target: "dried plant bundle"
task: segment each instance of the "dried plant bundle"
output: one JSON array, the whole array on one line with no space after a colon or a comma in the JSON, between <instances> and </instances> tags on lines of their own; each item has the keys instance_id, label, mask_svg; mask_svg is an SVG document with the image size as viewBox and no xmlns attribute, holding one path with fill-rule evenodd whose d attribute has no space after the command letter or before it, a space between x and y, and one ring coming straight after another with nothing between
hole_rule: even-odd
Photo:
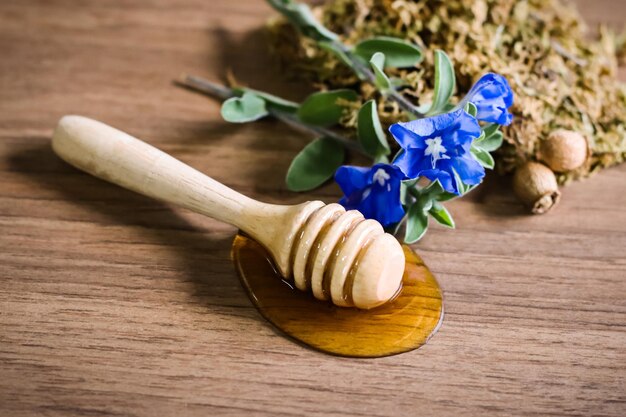
<instances>
[{"instance_id":1,"label":"dried plant bundle","mask_svg":"<svg viewBox=\"0 0 626 417\"><path fill-rule=\"evenodd\" d=\"M559 173L557 179L562 184L623 161L626 156L626 86L618 81L617 75L619 62L624 59L626 48L625 35L618 36L601 26L597 42L590 39L579 15L571 4L556 0L336 0L313 10L325 26L342 36L346 43L353 44L373 36L383 35L402 37L423 47L426 59L416 67L390 71L401 92L419 106L430 103L433 86L433 50L445 50L453 60L457 76L457 96L463 96L477 79L486 72L500 73L508 78L516 96L513 112L516 116L512 125L505 129L506 145L497 154L498 170L503 173L510 172L527 161L539 161L541 145L554 131L565 130L577 132L585 137L591 151L583 165L571 171ZM383 101L372 86L360 80L333 55L319 48L315 42L298 34L292 26L281 19L274 19L269 25L271 45L289 72L297 77L304 77L320 89L355 87L361 94L363 102L372 98L378 99L378 109L383 121L389 124L404 120L406 116L395 103ZM342 123L346 128L355 128L357 106L343 118Z\"/></svg>"}]
</instances>

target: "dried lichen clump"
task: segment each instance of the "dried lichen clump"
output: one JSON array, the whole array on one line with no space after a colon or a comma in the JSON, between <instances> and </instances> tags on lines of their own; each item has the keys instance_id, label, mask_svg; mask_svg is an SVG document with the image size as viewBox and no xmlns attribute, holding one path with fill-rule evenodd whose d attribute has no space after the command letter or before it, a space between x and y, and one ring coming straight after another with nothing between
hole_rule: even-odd
<instances>
[{"instance_id":1,"label":"dried lichen clump","mask_svg":"<svg viewBox=\"0 0 626 417\"><path fill-rule=\"evenodd\" d=\"M618 60L625 58L625 36L618 37L601 27L599 41L590 41L581 23L582 19L572 6L555 0L336 0L314 10L322 22L350 43L376 35L388 35L402 37L422 46L426 54L426 60L416 68L397 70L390 74L401 79L408 85L401 90L418 105L431 101L433 77L432 55L435 49L445 50L454 61L458 79L458 93L462 96L484 72L496 72L507 76L516 95L513 111L516 117L514 123L505 130L507 145L498 152L498 165L500 172L508 172L529 160L539 160L540 142L548 139L551 132L562 129L574 131L584 136L592 152L583 165L575 170L558 174L558 182L563 183L620 162L626 157L626 87L617 80ZM280 19L270 23L271 43L282 61L293 74L305 76L319 88L334 88L342 86L359 86L365 100L375 95L374 89L359 80L334 57L318 48L313 41L298 35L291 26ZM403 119L400 110L392 103L383 103L379 97L379 110L384 121L391 123ZM345 127L354 127L354 117L345 117Z\"/></svg>"}]
</instances>

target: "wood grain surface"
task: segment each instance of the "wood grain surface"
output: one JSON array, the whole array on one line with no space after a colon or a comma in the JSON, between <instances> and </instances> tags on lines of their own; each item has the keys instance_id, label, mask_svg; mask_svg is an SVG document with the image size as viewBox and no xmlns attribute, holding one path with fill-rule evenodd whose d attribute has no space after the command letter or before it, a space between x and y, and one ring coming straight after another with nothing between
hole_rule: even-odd
<instances>
[{"instance_id":1,"label":"wood grain surface","mask_svg":"<svg viewBox=\"0 0 626 417\"><path fill-rule=\"evenodd\" d=\"M64 415L177 416L245 415L388 416L411 415L626 415L626 165L565 188L561 205L547 216L527 216L508 190L508 179L492 178L469 198L449 204L459 227L455 232L434 227L416 248L438 278L445 294L447 316L439 333L421 350L373 361L332 357L305 348L279 335L252 307L236 277L228 255L235 228L146 199L78 172L53 155L50 146L51 131L62 114L78 113L104 121L145 140L241 192L269 202L292 203L318 198L330 203L338 198L338 188L331 184L307 196L287 192L282 179L291 159L306 140L290 129L270 120L238 127L221 121L218 103L170 85L180 72L191 72L219 81L229 67L248 84L298 100L305 87L281 80L266 51L261 26L273 12L261 0L89 0L1 0L0 9L0 416ZM617 0L579 1L590 24L604 21L620 28L626 20L626 2Z\"/></svg>"}]
</instances>

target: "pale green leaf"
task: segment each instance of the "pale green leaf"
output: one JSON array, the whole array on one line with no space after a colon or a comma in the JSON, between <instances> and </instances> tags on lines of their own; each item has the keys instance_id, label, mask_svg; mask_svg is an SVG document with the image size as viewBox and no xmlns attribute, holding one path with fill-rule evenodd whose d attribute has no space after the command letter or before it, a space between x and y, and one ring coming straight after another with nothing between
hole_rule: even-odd
<instances>
[{"instance_id":1,"label":"pale green leaf","mask_svg":"<svg viewBox=\"0 0 626 417\"><path fill-rule=\"evenodd\" d=\"M345 89L328 91L314 93L308 96L306 100L299 107L297 114L300 120L306 123L318 126L330 126L339 122L343 114L344 106L338 103L341 100L354 101L358 98L357 93L353 90Z\"/></svg>"},{"instance_id":2,"label":"pale green leaf","mask_svg":"<svg viewBox=\"0 0 626 417\"><path fill-rule=\"evenodd\" d=\"M477 107L473 104L474 103L468 102L465 107L465 111L470 115L473 117L476 117L477 113Z\"/></svg>"},{"instance_id":3,"label":"pale green leaf","mask_svg":"<svg viewBox=\"0 0 626 417\"><path fill-rule=\"evenodd\" d=\"M379 119L376 102L375 100L370 100L363 105L360 109L357 116L357 132L359 141L366 152L373 157L377 157L381 155L388 155L390 151L386 136L383 130Z\"/></svg>"},{"instance_id":4,"label":"pale green leaf","mask_svg":"<svg viewBox=\"0 0 626 417\"><path fill-rule=\"evenodd\" d=\"M398 68L414 66L422 60L422 53L420 48L416 45L398 38L381 36L362 41L353 48L353 53L369 62L375 53L380 52L384 53L386 58L384 64L384 68L394 67Z\"/></svg>"},{"instance_id":5,"label":"pale green leaf","mask_svg":"<svg viewBox=\"0 0 626 417\"><path fill-rule=\"evenodd\" d=\"M391 90L392 86L391 82L383 70L384 65L385 61L385 55L380 52L376 52L370 60L371 67L374 72L376 80L375 81L376 85L379 90L384 93L387 91Z\"/></svg>"},{"instance_id":6,"label":"pale green leaf","mask_svg":"<svg viewBox=\"0 0 626 417\"><path fill-rule=\"evenodd\" d=\"M472 146L471 149L471 153L480 164L485 168L489 169L493 169L495 165L495 161L489 152L480 147Z\"/></svg>"},{"instance_id":7,"label":"pale green leaf","mask_svg":"<svg viewBox=\"0 0 626 417\"><path fill-rule=\"evenodd\" d=\"M422 208L417 204L413 204L409 209L407 218L404 241L408 244L414 243L421 239L427 231L428 225L428 217Z\"/></svg>"},{"instance_id":8,"label":"pale green leaf","mask_svg":"<svg viewBox=\"0 0 626 417\"><path fill-rule=\"evenodd\" d=\"M265 92L249 88L234 88L233 91L243 94L247 92L251 93L263 99L266 103L266 107L269 109L275 109L284 112L293 114L298 110L299 104L282 98Z\"/></svg>"},{"instance_id":9,"label":"pale green leaf","mask_svg":"<svg viewBox=\"0 0 626 417\"><path fill-rule=\"evenodd\" d=\"M267 0L272 7L279 12L304 35L318 41L332 41L338 39L338 35L332 32L326 28L316 19L308 5L290 0Z\"/></svg>"},{"instance_id":10,"label":"pale green leaf","mask_svg":"<svg viewBox=\"0 0 626 417\"><path fill-rule=\"evenodd\" d=\"M499 130L500 127L501 126L495 123L491 123L486 125L481 128L486 138L488 138Z\"/></svg>"},{"instance_id":11,"label":"pale green leaf","mask_svg":"<svg viewBox=\"0 0 626 417\"><path fill-rule=\"evenodd\" d=\"M443 112L454 92L456 83L456 79L453 65L448 56L442 50L435 50L435 76L434 99L430 109L427 115L434 115Z\"/></svg>"},{"instance_id":12,"label":"pale green leaf","mask_svg":"<svg viewBox=\"0 0 626 417\"><path fill-rule=\"evenodd\" d=\"M448 201L458 197L460 197L456 194L445 191L436 196L437 201L442 202Z\"/></svg>"},{"instance_id":13,"label":"pale green leaf","mask_svg":"<svg viewBox=\"0 0 626 417\"><path fill-rule=\"evenodd\" d=\"M503 135L501 131L497 131L487 136L487 131L482 131L485 135L474 142L475 146L480 148L485 151L492 152L498 149L502 145L503 141Z\"/></svg>"},{"instance_id":14,"label":"pale green leaf","mask_svg":"<svg viewBox=\"0 0 626 417\"><path fill-rule=\"evenodd\" d=\"M389 163L389 159L387 155L381 154L380 154L375 157L374 158L373 163L376 164L383 163L387 164Z\"/></svg>"},{"instance_id":15,"label":"pale green leaf","mask_svg":"<svg viewBox=\"0 0 626 417\"><path fill-rule=\"evenodd\" d=\"M460 195L461 195L465 194L468 188L468 186L462 181L460 176L456 170L452 168L453 175L453 179L455 182ZM441 201L443 200L438 200Z\"/></svg>"},{"instance_id":16,"label":"pale green leaf","mask_svg":"<svg viewBox=\"0 0 626 417\"><path fill-rule=\"evenodd\" d=\"M434 202L433 205L429 211L430 215L439 223L447 227L455 228L455 224L453 218L445 207L438 202Z\"/></svg>"},{"instance_id":17,"label":"pale green leaf","mask_svg":"<svg viewBox=\"0 0 626 417\"><path fill-rule=\"evenodd\" d=\"M222 105L221 110L221 114L225 121L236 123L243 123L257 120L268 115L269 114L266 108L266 104L264 100L255 94L247 92L240 97L234 97L227 99Z\"/></svg>"},{"instance_id":18,"label":"pale green leaf","mask_svg":"<svg viewBox=\"0 0 626 417\"><path fill-rule=\"evenodd\" d=\"M317 139L310 143L293 159L286 176L286 182L289 189L293 191L307 191L316 188L332 177L337 169L343 163L345 155L345 151L342 145L330 138L323 137Z\"/></svg>"}]
</instances>

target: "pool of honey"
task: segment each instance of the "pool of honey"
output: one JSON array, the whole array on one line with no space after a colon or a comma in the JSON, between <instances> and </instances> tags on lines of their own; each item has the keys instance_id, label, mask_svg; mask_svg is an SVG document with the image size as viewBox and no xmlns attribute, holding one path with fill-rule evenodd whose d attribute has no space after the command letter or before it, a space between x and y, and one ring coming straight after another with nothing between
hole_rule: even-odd
<instances>
[{"instance_id":1,"label":"pool of honey","mask_svg":"<svg viewBox=\"0 0 626 417\"><path fill-rule=\"evenodd\" d=\"M257 242L243 235L237 235L233 243L232 255L239 277L251 300L263 317L291 338L322 352L347 357L382 357L406 352L421 347L437 331L443 319L443 303L442 292L435 278L419 256L407 246L403 246L406 262L402 288L394 299L386 304L371 310L337 307L328 302L316 300L312 295L294 288L293 283L282 278L275 268L268 254Z\"/></svg>"}]
</instances>

